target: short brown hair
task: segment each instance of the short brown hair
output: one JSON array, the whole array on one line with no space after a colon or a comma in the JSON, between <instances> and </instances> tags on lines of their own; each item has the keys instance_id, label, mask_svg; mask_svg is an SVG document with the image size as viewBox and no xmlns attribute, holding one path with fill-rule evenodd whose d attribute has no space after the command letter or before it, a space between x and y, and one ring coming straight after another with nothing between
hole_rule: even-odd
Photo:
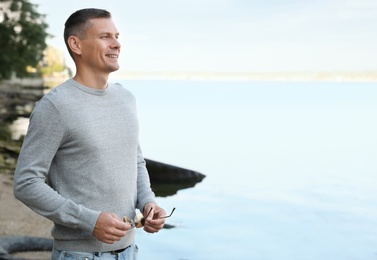
<instances>
[{"instance_id":1,"label":"short brown hair","mask_svg":"<svg viewBox=\"0 0 377 260\"><path fill-rule=\"evenodd\" d=\"M82 38L86 37L86 31L90 23L88 22L92 19L99 18L111 18L111 13L103 9L88 8L82 9L77 11L70 15L70 16L65 23L64 36L64 40L70 54L72 58L73 56L68 44L68 38L73 35Z\"/></svg>"}]
</instances>

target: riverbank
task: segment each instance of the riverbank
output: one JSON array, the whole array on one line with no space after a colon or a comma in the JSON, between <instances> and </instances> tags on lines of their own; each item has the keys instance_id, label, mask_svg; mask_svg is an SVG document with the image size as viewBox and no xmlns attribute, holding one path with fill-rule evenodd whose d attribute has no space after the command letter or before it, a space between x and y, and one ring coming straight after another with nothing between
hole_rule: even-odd
<instances>
[{"instance_id":1,"label":"riverbank","mask_svg":"<svg viewBox=\"0 0 377 260\"><path fill-rule=\"evenodd\" d=\"M26 80L25 78L22 82L20 78L20 80L8 81L0 81L0 109L1 113L0 118L0 123L7 122L11 122L19 117L29 117L31 113L34 108L35 104L44 94L46 89L41 80L35 81L32 79Z\"/></svg>"},{"instance_id":2,"label":"riverbank","mask_svg":"<svg viewBox=\"0 0 377 260\"><path fill-rule=\"evenodd\" d=\"M45 89L43 82L43 79L35 78L25 78L22 79L14 78L7 80L0 81L0 173L12 174L14 171L23 138L20 133L16 137L12 128L12 124L19 119L29 117L33 110L37 101L44 95Z\"/></svg>"},{"instance_id":3,"label":"riverbank","mask_svg":"<svg viewBox=\"0 0 377 260\"><path fill-rule=\"evenodd\" d=\"M22 142L22 138L13 139L13 132L10 128L11 123L18 118L28 118L34 107L36 102L43 96L45 89L42 79L34 78L36 79L15 79L0 82L0 109L1 113L0 120L0 198L0 237L9 236L30 236L51 238L50 231L52 227L52 222L38 215L15 198L13 194L13 174ZM24 259L50 259L51 252L26 252L13 255Z\"/></svg>"},{"instance_id":4,"label":"riverbank","mask_svg":"<svg viewBox=\"0 0 377 260\"><path fill-rule=\"evenodd\" d=\"M0 173L0 220L0 236L32 236L51 237L50 232L52 226L52 222L40 216L27 207L15 198L13 194L13 175L2 173Z\"/></svg>"},{"instance_id":5,"label":"riverbank","mask_svg":"<svg viewBox=\"0 0 377 260\"><path fill-rule=\"evenodd\" d=\"M13 174L13 173L15 169L18 156L21 146L21 140L17 141L13 140L10 140L6 141L0 140L0 172L2 173L9 174Z\"/></svg>"},{"instance_id":6,"label":"riverbank","mask_svg":"<svg viewBox=\"0 0 377 260\"><path fill-rule=\"evenodd\" d=\"M15 198L13 194L13 175L0 172L0 237L7 236L31 236L51 238L50 232L52 227L52 222L38 215ZM36 259L40 260L45 259L50 259L50 252L26 252L24 253L17 253L15 256L26 259Z\"/></svg>"}]
</instances>

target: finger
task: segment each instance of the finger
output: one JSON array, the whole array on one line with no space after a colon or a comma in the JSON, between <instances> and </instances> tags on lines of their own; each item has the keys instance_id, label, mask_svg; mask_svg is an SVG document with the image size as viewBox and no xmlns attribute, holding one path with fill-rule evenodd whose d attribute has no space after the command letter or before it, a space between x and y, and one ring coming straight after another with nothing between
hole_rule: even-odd
<instances>
[{"instance_id":1,"label":"finger","mask_svg":"<svg viewBox=\"0 0 377 260\"><path fill-rule=\"evenodd\" d=\"M163 218L156 218L158 219L154 219L148 220L146 222L147 224L153 226L159 226L164 225L165 221L165 219Z\"/></svg>"},{"instance_id":2,"label":"finger","mask_svg":"<svg viewBox=\"0 0 377 260\"><path fill-rule=\"evenodd\" d=\"M126 223L121 222L119 223L115 223L117 224L110 227L109 227L105 230L104 230L106 235L106 239L110 240L114 240L117 241L124 237L131 226L130 225Z\"/></svg>"},{"instance_id":3,"label":"finger","mask_svg":"<svg viewBox=\"0 0 377 260\"><path fill-rule=\"evenodd\" d=\"M161 218L166 216L166 213L164 209L156 205L154 208L154 212L153 219L156 219Z\"/></svg>"},{"instance_id":4,"label":"finger","mask_svg":"<svg viewBox=\"0 0 377 260\"><path fill-rule=\"evenodd\" d=\"M152 207L147 207L144 212L144 215L147 220L153 219L154 213L154 208Z\"/></svg>"},{"instance_id":5,"label":"finger","mask_svg":"<svg viewBox=\"0 0 377 260\"><path fill-rule=\"evenodd\" d=\"M155 215L154 210L153 208L151 212L147 218L147 220L152 220L154 217L154 213Z\"/></svg>"},{"instance_id":6,"label":"finger","mask_svg":"<svg viewBox=\"0 0 377 260\"><path fill-rule=\"evenodd\" d=\"M113 243L122 239L123 236L120 236L109 234L106 239L110 242L114 242Z\"/></svg>"},{"instance_id":7,"label":"finger","mask_svg":"<svg viewBox=\"0 0 377 260\"><path fill-rule=\"evenodd\" d=\"M112 215L114 221L114 225L117 229L125 231L129 230L131 227L130 223L126 222L125 222L115 214Z\"/></svg>"},{"instance_id":8,"label":"finger","mask_svg":"<svg viewBox=\"0 0 377 260\"><path fill-rule=\"evenodd\" d=\"M117 240L114 239L114 236L111 237L113 238L109 237L101 239L102 242L109 244L114 244Z\"/></svg>"},{"instance_id":9,"label":"finger","mask_svg":"<svg viewBox=\"0 0 377 260\"><path fill-rule=\"evenodd\" d=\"M145 223L144 229L146 232L153 233L157 232L163 228L164 224L164 220L151 220Z\"/></svg>"},{"instance_id":10,"label":"finger","mask_svg":"<svg viewBox=\"0 0 377 260\"><path fill-rule=\"evenodd\" d=\"M121 221L116 221L115 225L116 229L124 231L128 231L131 227L130 223L126 222L124 222L120 220Z\"/></svg>"},{"instance_id":11,"label":"finger","mask_svg":"<svg viewBox=\"0 0 377 260\"><path fill-rule=\"evenodd\" d=\"M119 229L115 229L107 235L110 237L108 238L114 240L119 240L126 235L127 231L117 230Z\"/></svg>"},{"instance_id":12,"label":"finger","mask_svg":"<svg viewBox=\"0 0 377 260\"><path fill-rule=\"evenodd\" d=\"M144 229L146 231L150 233L155 233L159 231L163 228L163 225L159 226L155 226L147 225L149 226L145 226Z\"/></svg>"},{"instance_id":13,"label":"finger","mask_svg":"<svg viewBox=\"0 0 377 260\"><path fill-rule=\"evenodd\" d=\"M146 225L145 227L144 225L144 231L145 231L149 233L155 233L159 231L160 229L153 226Z\"/></svg>"}]
</instances>

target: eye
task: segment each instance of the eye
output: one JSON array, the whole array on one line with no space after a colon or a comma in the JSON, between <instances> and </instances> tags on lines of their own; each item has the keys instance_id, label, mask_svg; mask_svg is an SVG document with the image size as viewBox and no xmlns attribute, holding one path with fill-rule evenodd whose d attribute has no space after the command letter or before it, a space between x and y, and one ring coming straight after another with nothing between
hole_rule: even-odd
<instances>
[{"instance_id":1,"label":"eye","mask_svg":"<svg viewBox=\"0 0 377 260\"><path fill-rule=\"evenodd\" d=\"M103 35L99 37L102 39L108 39L108 35Z\"/></svg>"}]
</instances>

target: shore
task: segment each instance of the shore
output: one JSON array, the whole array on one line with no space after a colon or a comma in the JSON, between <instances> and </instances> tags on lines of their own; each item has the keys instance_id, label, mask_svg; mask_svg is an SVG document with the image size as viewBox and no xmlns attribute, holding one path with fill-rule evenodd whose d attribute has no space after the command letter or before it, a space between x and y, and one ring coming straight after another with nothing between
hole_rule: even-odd
<instances>
[{"instance_id":1,"label":"shore","mask_svg":"<svg viewBox=\"0 0 377 260\"><path fill-rule=\"evenodd\" d=\"M13 175L9 174L0 173L0 237L7 236L30 236L52 238L50 234L52 226L52 222L40 216L31 210L15 198L13 194ZM18 253L13 255L25 259L50 259L51 252L26 252L24 253Z\"/></svg>"}]
</instances>

